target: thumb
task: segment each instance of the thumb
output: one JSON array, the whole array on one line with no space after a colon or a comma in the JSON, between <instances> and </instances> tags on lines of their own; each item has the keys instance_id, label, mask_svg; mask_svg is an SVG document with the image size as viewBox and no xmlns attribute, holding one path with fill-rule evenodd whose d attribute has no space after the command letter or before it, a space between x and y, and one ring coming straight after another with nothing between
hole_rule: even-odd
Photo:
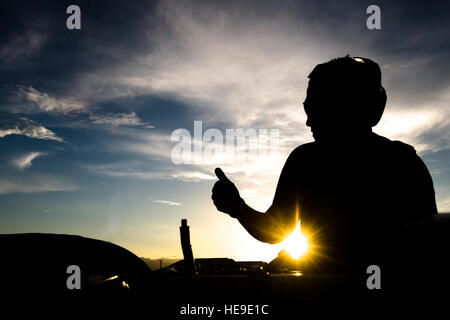
<instances>
[{"instance_id":1,"label":"thumb","mask_svg":"<svg viewBox=\"0 0 450 320\"><path fill-rule=\"evenodd\" d=\"M226 176L222 170L223 169L217 168L215 169L215 173L217 177L220 181L227 182L231 182Z\"/></svg>"}]
</instances>

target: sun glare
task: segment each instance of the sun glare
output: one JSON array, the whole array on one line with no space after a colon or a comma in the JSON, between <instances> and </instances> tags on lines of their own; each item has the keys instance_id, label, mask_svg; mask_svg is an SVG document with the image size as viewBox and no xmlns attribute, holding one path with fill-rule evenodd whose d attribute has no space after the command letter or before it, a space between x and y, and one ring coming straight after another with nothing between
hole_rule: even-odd
<instances>
[{"instance_id":1,"label":"sun glare","mask_svg":"<svg viewBox=\"0 0 450 320\"><path fill-rule=\"evenodd\" d=\"M299 223L289 237L280 243L280 248L286 250L294 259L298 259L304 255L308 251L309 247L308 239L305 235L301 233L300 228L300 223Z\"/></svg>"}]
</instances>

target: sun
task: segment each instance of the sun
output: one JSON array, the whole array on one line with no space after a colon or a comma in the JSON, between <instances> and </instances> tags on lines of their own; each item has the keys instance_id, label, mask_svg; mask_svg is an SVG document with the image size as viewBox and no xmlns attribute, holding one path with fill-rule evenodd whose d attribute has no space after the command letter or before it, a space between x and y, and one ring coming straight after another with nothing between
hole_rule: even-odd
<instances>
[{"instance_id":1,"label":"sun","mask_svg":"<svg viewBox=\"0 0 450 320\"><path fill-rule=\"evenodd\" d=\"M303 234L301 233L300 226L300 222L289 236L289 237L279 244L280 249L285 249L294 259L298 259L306 254L310 246L308 242L308 238Z\"/></svg>"}]
</instances>

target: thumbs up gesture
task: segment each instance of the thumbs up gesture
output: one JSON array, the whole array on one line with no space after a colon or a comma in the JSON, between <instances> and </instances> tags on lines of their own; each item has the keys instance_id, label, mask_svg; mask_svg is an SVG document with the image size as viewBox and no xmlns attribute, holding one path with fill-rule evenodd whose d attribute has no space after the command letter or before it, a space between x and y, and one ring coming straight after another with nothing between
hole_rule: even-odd
<instances>
[{"instance_id":1,"label":"thumbs up gesture","mask_svg":"<svg viewBox=\"0 0 450 320\"><path fill-rule=\"evenodd\" d=\"M216 208L220 211L228 214L233 217L237 217L239 214L239 208L244 202L242 198L240 197L239 192L235 185L228 179L224 173L220 168L215 168L215 174L219 180L214 185L212 191L212 199Z\"/></svg>"}]
</instances>

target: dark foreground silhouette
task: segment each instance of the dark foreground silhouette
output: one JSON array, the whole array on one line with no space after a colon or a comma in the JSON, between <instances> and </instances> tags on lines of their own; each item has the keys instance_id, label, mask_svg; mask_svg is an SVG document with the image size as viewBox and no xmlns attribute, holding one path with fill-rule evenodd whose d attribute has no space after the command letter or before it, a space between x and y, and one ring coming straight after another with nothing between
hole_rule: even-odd
<instances>
[{"instance_id":1,"label":"dark foreground silhouette","mask_svg":"<svg viewBox=\"0 0 450 320\"><path fill-rule=\"evenodd\" d=\"M307 125L311 128L315 141L299 146L288 157L280 176L272 206L265 212L258 212L245 204L237 189L220 168L215 169L219 181L213 186L212 197L217 209L237 219L253 237L263 242L274 243L280 242L293 230L301 219L301 229L308 234L313 242L313 248L304 260L304 268L312 272L365 272L368 265L376 264L384 271L395 273L392 268L398 266L399 250L405 250L401 245L402 229L409 224L429 219L437 213L433 183L427 168L411 146L398 141L391 141L372 132L372 127L379 122L386 104L386 93L381 84L381 70L375 62L364 58L352 58L348 56L317 65L309 76L309 82L304 108L307 115Z\"/></svg>"},{"instance_id":2,"label":"dark foreground silhouette","mask_svg":"<svg viewBox=\"0 0 450 320\"><path fill-rule=\"evenodd\" d=\"M428 306L439 309L442 305L436 305L436 301L447 297L450 265L447 256L450 239L450 214L438 214L429 221L409 225L403 229L399 248L398 271L393 278L394 287L386 281L386 274L382 268L382 290L369 290L366 285L367 274L353 273L341 273L289 272L294 268L303 267L283 252L269 264L258 261L238 262L224 258L195 259L197 274L191 275L190 259L180 261L162 270L151 271L143 261L127 250L111 243L72 235L38 234L24 234L0 235L1 262L0 266L2 301L3 310L17 313L25 310L34 316L63 309L72 312L95 312L104 317L108 314L118 317L116 313L161 315L168 319L179 318L181 307L203 306L214 307L223 313L216 313L213 319L223 316L225 304L229 310L230 305L267 305L271 316L277 318L290 316L301 309L303 315L312 312L316 316L328 311L335 315L342 309L319 308L325 306L344 307L346 311L364 308L368 310L384 310L390 308L410 310L411 306ZM81 290L70 290L67 286L67 267L73 264L81 267ZM229 314L225 319L234 317Z\"/></svg>"},{"instance_id":3,"label":"dark foreground silhouette","mask_svg":"<svg viewBox=\"0 0 450 320\"><path fill-rule=\"evenodd\" d=\"M122 293L131 287L137 290L142 289L153 278L153 273L142 260L126 249L108 242L73 235L55 234L30 233L26 234L18 234L0 235L0 246L1 256L0 273L2 277L1 288L6 292L29 298L47 294L62 295L74 295L92 292L103 292ZM67 280L74 272L66 270L72 265L80 267L80 290L67 288Z\"/></svg>"}]
</instances>

